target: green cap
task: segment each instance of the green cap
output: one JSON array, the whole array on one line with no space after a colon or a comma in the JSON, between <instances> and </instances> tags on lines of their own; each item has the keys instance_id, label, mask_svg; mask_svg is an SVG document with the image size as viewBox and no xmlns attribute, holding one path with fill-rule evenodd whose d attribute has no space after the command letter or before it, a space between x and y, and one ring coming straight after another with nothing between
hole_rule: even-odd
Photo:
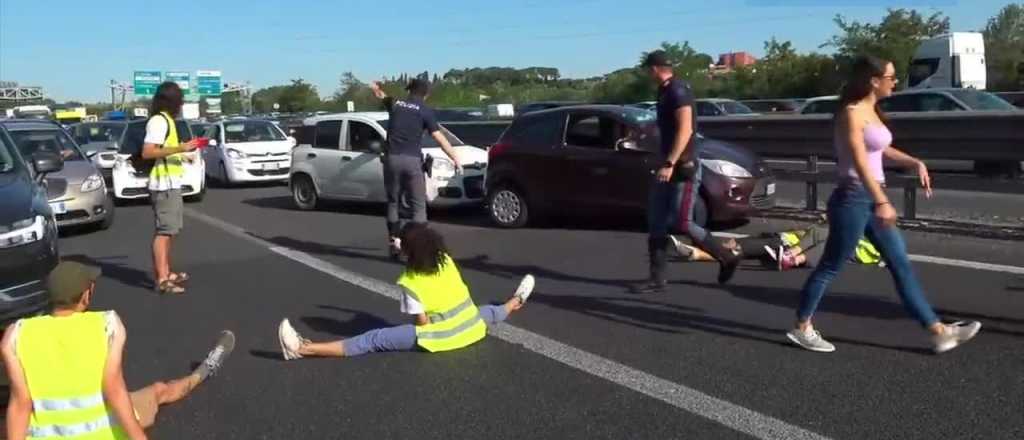
<instances>
[{"instance_id":1,"label":"green cap","mask_svg":"<svg viewBox=\"0 0 1024 440\"><path fill-rule=\"evenodd\" d=\"M62 261L51 271L46 280L46 284L51 300L55 304L74 304L80 297L101 274L102 269L71 261Z\"/></svg>"}]
</instances>

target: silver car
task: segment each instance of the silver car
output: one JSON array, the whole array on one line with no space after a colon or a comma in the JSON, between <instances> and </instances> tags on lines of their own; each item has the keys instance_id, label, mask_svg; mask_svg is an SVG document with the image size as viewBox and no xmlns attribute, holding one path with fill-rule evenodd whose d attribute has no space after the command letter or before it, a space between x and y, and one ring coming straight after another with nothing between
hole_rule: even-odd
<instances>
[{"instance_id":1,"label":"silver car","mask_svg":"<svg viewBox=\"0 0 1024 440\"><path fill-rule=\"evenodd\" d=\"M121 139L127 125L127 121L99 121L78 124L68 130L81 149L97 166L109 186L112 181L112 171L116 162Z\"/></svg>"},{"instance_id":2,"label":"silver car","mask_svg":"<svg viewBox=\"0 0 1024 440\"><path fill-rule=\"evenodd\" d=\"M57 124L49 121L5 120L0 122L7 130L23 157L31 157L38 152L48 152L58 154L65 160L62 171L46 175L47 198L59 227L93 224L102 229L107 229L112 225L114 218L113 200L108 196L105 182L98 168L82 151L63 128Z\"/></svg>"}]
</instances>

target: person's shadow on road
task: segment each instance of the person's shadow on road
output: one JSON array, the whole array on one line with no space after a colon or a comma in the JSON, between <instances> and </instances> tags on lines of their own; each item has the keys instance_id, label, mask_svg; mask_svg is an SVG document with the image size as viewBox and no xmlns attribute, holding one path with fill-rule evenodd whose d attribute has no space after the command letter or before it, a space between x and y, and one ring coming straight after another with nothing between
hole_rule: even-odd
<instances>
[{"instance_id":1,"label":"person's shadow on road","mask_svg":"<svg viewBox=\"0 0 1024 440\"><path fill-rule=\"evenodd\" d=\"M134 287L139 287L148 289L153 287L152 277L149 272L132 267L126 264L121 263L122 260L127 260L127 256L116 256L99 258L95 258L82 254L62 256L62 260L66 260L101 268L102 270L102 276L112 278L126 285Z\"/></svg>"},{"instance_id":2,"label":"person's shadow on road","mask_svg":"<svg viewBox=\"0 0 1024 440\"><path fill-rule=\"evenodd\" d=\"M350 337L358 335L369 330L398 325L376 315L357 310L327 305L317 305L318 309L340 312L350 316L346 321L324 316L307 316L299 318L306 328L316 333L327 333L338 339ZM253 357L282 361L283 357L280 351L254 349L249 351ZM310 333L305 329L300 327L296 330L303 334Z\"/></svg>"}]
</instances>

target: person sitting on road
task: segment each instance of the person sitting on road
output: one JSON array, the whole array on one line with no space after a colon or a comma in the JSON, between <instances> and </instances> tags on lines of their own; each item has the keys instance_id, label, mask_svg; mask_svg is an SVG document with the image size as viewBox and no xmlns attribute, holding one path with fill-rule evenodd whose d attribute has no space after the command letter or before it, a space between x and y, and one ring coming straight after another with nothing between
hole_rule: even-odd
<instances>
[{"instance_id":1,"label":"person sitting on road","mask_svg":"<svg viewBox=\"0 0 1024 440\"><path fill-rule=\"evenodd\" d=\"M532 275L525 276L513 296L503 304L476 307L455 263L448 251L440 234L423 224L411 223L403 229L401 236L403 254L406 259L406 267L398 282L404 292L401 307L402 312L413 316L413 323L372 330L355 337L331 342L313 342L302 337L291 325L287 318L279 324L279 339L284 359L289 360L312 356L325 357L351 357L373 352L410 351L417 347L430 352L440 352L463 348L485 338L487 327L504 321L510 313L520 310L532 292L535 282Z\"/></svg>"},{"instance_id":2,"label":"person sitting on road","mask_svg":"<svg viewBox=\"0 0 1024 440\"><path fill-rule=\"evenodd\" d=\"M2 353L10 384L10 394L7 413L7 440L31 438L146 439L145 429L153 424L160 405L182 400L197 386L219 369L234 347L234 335L229 331L222 332L217 345L190 375L166 382L156 382L140 390L128 393L123 375L122 360L127 331L115 311L87 312L95 291L95 283L102 271L79 263L64 261L47 276L46 284L54 308L50 315L19 320L7 328L2 340Z\"/></svg>"}]
</instances>

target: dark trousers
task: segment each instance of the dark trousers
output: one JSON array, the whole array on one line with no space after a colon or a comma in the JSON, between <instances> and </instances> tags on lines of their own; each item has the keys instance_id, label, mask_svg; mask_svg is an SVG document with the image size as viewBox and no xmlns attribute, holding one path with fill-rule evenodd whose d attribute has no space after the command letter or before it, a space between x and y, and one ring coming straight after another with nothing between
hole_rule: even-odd
<instances>
[{"instance_id":1,"label":"dark trousers","mask_svg":"<svg viewBox=\"0 0 1024 440\"><path fill-rule=\"evenodd\" d=\"M397 237L401 229L400 218L400 203L408 203L412 213L411 221L415 223L427 223L425 179L423 169L423 161L421 157L412 155L386 155L383 159L384 180L387 197L387 225L390 236Z\"/></svg>"}]
</instances>

